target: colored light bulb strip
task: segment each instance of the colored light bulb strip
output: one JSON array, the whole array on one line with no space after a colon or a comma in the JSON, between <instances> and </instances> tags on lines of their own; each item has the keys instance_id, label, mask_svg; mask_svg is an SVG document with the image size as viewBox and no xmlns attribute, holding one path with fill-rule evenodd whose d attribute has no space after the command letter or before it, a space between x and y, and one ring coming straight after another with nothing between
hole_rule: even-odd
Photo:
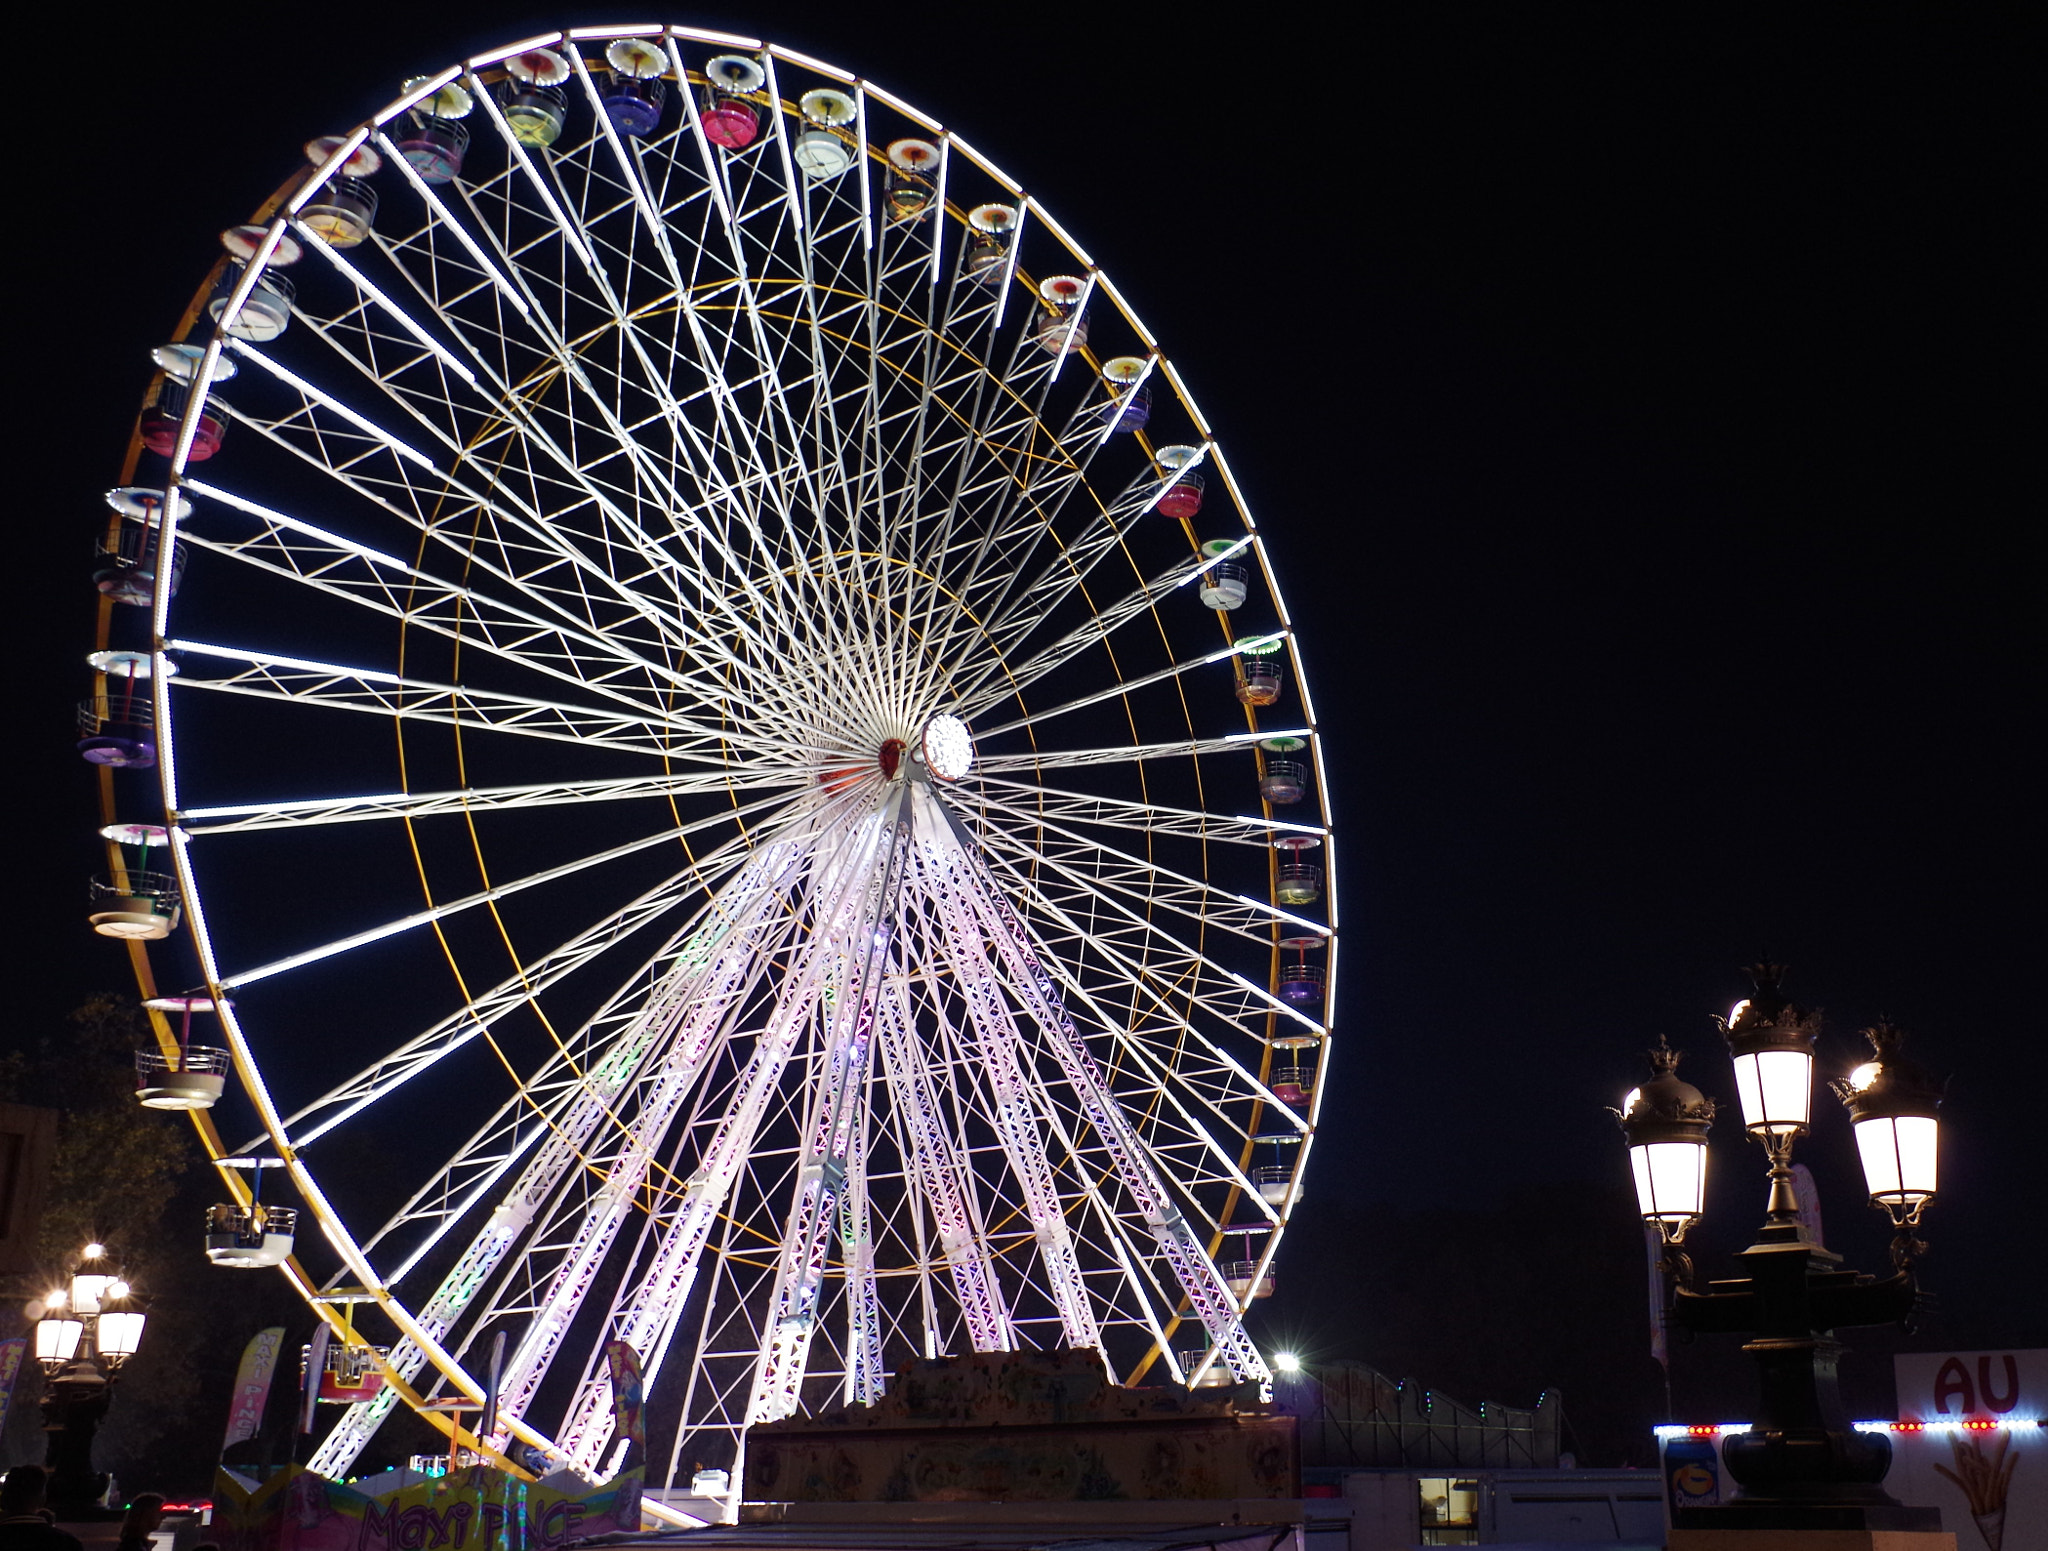
<instances>
[{"instance_id":1,"label":"colored light bulb strip","mask_svg":"<svg viewBox=\"0 0 2048 1551\"><path fill-rule=\"evenodd\" d=\"M1946 1433L1961 1432L2020 1431L2048 1426L2048 1418L1948 1418L1933 1420L1861 1421L1853 1424L1855 1431L1908 1434L1926 1432ZM1665 1424L1656 1426L1652 1431L1660 1439L1717 1437L1750 1431L1750 1423L1724 1423L1720 1424Z\"/></svg>"}]
</instances>

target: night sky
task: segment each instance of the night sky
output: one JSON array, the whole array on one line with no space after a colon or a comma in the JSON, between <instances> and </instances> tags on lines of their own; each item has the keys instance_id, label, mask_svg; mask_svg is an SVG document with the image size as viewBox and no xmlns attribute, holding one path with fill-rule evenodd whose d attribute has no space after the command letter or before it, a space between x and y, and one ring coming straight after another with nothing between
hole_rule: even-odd
<instances>
[{"instance_id":1,"label":"night sky","mask_svg":"<svg viewBox=\"0 0 2048 1551\"><path fill-rule=\"evenodd\" d=\"M1372 1211L1485 1215L1541 1238L1557 1205L1621 1187L1627 1167L1606 1106L1645 1072L1637 1054L1661 1032L1692 1054L1684 1074L1734 1104L1710 1018L1746 990L1738 968L1765 950L1793 966L1788 989L1827 1012L1826 1065L1852 1065L1858 1028L1888 1013L1952 1084L1928 1275L1958 1343L2048 1345L2041 1284L2041 635L2038 480L2020 462L2040 258L2027 265L2017 9L1367 6L1335 37L1309 8L1246 10L1237 26L1162 6L799 5L648 13L768 37L867 75L957 128L1050 205L1161 337L1233 459L1296 615L1326 735L1347 937L1332 1080L1304 1218L1323 1212L1325 1242ZM306 137L351 125L409 75L526 32L626 13L385 5L179 9L89 39L51 7L24 48L9 177L16 249L17 748L14 1032L42 1032L93 989L128 985L124 955L86 929L82 882L95 863L93 786L66 733L92 625L86 561L148 366L230 225L291 170ZM1831 1241L1874 1270L1884 1239L1858 1188L1846 1117L1826 1098L1806 1158L1825 1190ZM1762 1162L1721 1125L1708 1242L1734 1248L1762 1212ZM1376 1359L1371 1340L1333 1331L1311 1257L1286 1253L1270 1320L1312 1322L1333 1354Z\"/></svg>"}]
</instances>

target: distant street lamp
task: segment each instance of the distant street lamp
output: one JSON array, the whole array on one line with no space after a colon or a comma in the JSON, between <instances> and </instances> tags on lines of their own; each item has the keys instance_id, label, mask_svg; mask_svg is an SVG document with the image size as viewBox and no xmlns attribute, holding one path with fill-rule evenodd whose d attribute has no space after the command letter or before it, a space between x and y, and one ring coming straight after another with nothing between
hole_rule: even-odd
<instances>
[{"instance_id":1,"label":"distant street lamp","mask_svg":"<svg viewBox=\"0 0 2048 1551\"><path fill-rule=\"evenodd\" d=\"M132 1291L126 1280L105 1270L106 1247L96 1242L86 1245L66 1287L53 1290L42 1299L43 1314L34 1327L34 1353L47 1378L41 1404L44 1429L48 1436L49 1502L61 1513L74 1517L89 1516L106 1490L107 1476L93 1471L91 1455L94 1435L110 1404L119 1371L138 1348L146 1321L145 1313L132 1305Z\"/></svg>"},{"instance_id":2,"label":"distant street lamp","mask_svg":"<svg viewBox=\"0 0 2048 1551\"><path fill-rule=\"evenodd\" d=\"M1759 1370L1760 1402L1750 1431L1725 1438L1722 1458L1741 1489L1725 1507L1674 1509L1674 1530L1787 1530L1928 1531L1940 1529L1938 1509L1904 1506L1881 1489L1892 1453L1888 1437L1854 1430L1838 1393L1836 1328L1896 1322L1910 1315L1919 1296L1911 1265L1926 1248L1913 1234L1935 1189L1939 1088L1898 1050L1904 1036L1887 1025L1866 1031L1876 1057L1834 1087L1850 1110L1871 1199L1895 1222L1894 1274L1881 1279L1842 1268L1841 1257L1805 1237L1790 1169L1794 1143L1809 1127L1817 1017L1782 996L1782 967L1763 963L1751 969L1756 992L1720 1021L1730 1051L1745 1131L1765 1148L1770 1164L1769 1206L1756 1242L1738 1256L1749 1275L1700 1289L1680 1242L1702 1211L1707 1139L1714 1103L1674 1074L1678 1055L1662 1045L1652 1055L1655 1078L1629 1094L1620 1111L1643 1217L1663 1238L1673 1323L1700 1332L1744 1332Z\"/></svg>"}]
</instances>

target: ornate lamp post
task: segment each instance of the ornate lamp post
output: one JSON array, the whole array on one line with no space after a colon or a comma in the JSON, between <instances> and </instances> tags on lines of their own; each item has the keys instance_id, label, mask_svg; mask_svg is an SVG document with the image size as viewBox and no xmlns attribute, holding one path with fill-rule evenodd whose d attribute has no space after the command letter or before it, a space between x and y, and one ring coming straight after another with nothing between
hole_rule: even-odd
<instances>
[{"instance_id":1,"label":"ornate lamp post","mask_svg":"<svg viewBox=\"0 0 2048 1551\"><path fill-rule=\"evenodd\" d=\"M107 1487L107 1475L93 1471L91 1456L94 1433L109 1408L118 1373L138 1347L146 1320L126 1281L106 1269L106 1246L96 1243L86 1245L67 1286L46 1294L34 1334L35 1355L47 1378L41 1405L48 1440L49 1498L52 1507L71 1517L89 1516Z\"/></svg>"},{"instance_id":2,"label":"ornate lamp post","mask_svg":"<svg viewBox=\"0 0 2048 1551\"><path fill-rule=\"evenodd\" d=\"M1893 1274L1880 1278L1843 1268L1841 1257L1803 1236L1790 1170L1794 1143L1809 1128L1817 1018L1782 995L1780 965L1754 966L1755 993L1721 1022L1733 1063L1744 1129L1768 1155L1770 1190L1765 1220L1754 1244L1737 1256L1745 1275L1698 1286L1689 1260L1676 1247L1701 1211L1711 1101L1675 1076L1676 1055L1663 1047L1652 1055L1656 1078L1628 1096L1621 1111L1644 1220L1656 1223L1667 1245L1673 1323L1699 1332L1744 1332L1759 1372L1759 1404L1751 1431L1726 1438L1722 1457L1740 1489L1726 1507L1675 1509L1674 1533L1697 1530L1914 1532L1940 1531L1939 1510L1902 1505L1881 1488L1892 1454L1888 1437L1854 1430L1838 1393L1836 1329L1894 1322L1910 1314L1918 1294L1911 1263L1925 1248L1912 1235L1935 1185L1938 1091L1921 1070L1898 1055L1901 1034L1885 1025L1868 1032L1878 1056L1836 1087L1851 1111L1871 1197L1898 1225Z\"/></svg>"}]
</instances>

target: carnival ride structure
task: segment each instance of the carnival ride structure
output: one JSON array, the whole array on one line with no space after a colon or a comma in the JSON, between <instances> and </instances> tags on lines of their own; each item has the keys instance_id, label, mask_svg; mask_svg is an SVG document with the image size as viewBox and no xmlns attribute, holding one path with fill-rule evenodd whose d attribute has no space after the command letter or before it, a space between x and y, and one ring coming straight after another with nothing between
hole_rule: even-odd
<instances>
[{"instance_id":1,"label":"carnival ride structure","mask_svg":"<svg viewBox=\"0 0 2048 1551\"><path fill-rule=\"evenodd\" d=\"M1324 1084L1337 921L1317 723L1263 534L1179 373L1113 283L1045 209L956 133L874 84L779 45L652 25L532 38L416 79L365 123L307 146L307 160L224 244L154 372L94 558L101 605L80 752L98 768L109 853L91 924L129 946L158 1038L138 1059L140 1102L190 1113L229 1188L207 1221L207 1252L224 1265L280 1268L333 1329L339 1414L313 1465L338 1477L399 1405L459 1430L449 1404L497 1395L478 1451L522 1469L617 1468L607 1350L638 1354L670 1481L734 1462L750 1423L877 1397L904 1356L1056 1346L1093 1350L1118 1382L1267 1381L1245 1321L1297 1202Z\"/></svg>"}]
</instances>

